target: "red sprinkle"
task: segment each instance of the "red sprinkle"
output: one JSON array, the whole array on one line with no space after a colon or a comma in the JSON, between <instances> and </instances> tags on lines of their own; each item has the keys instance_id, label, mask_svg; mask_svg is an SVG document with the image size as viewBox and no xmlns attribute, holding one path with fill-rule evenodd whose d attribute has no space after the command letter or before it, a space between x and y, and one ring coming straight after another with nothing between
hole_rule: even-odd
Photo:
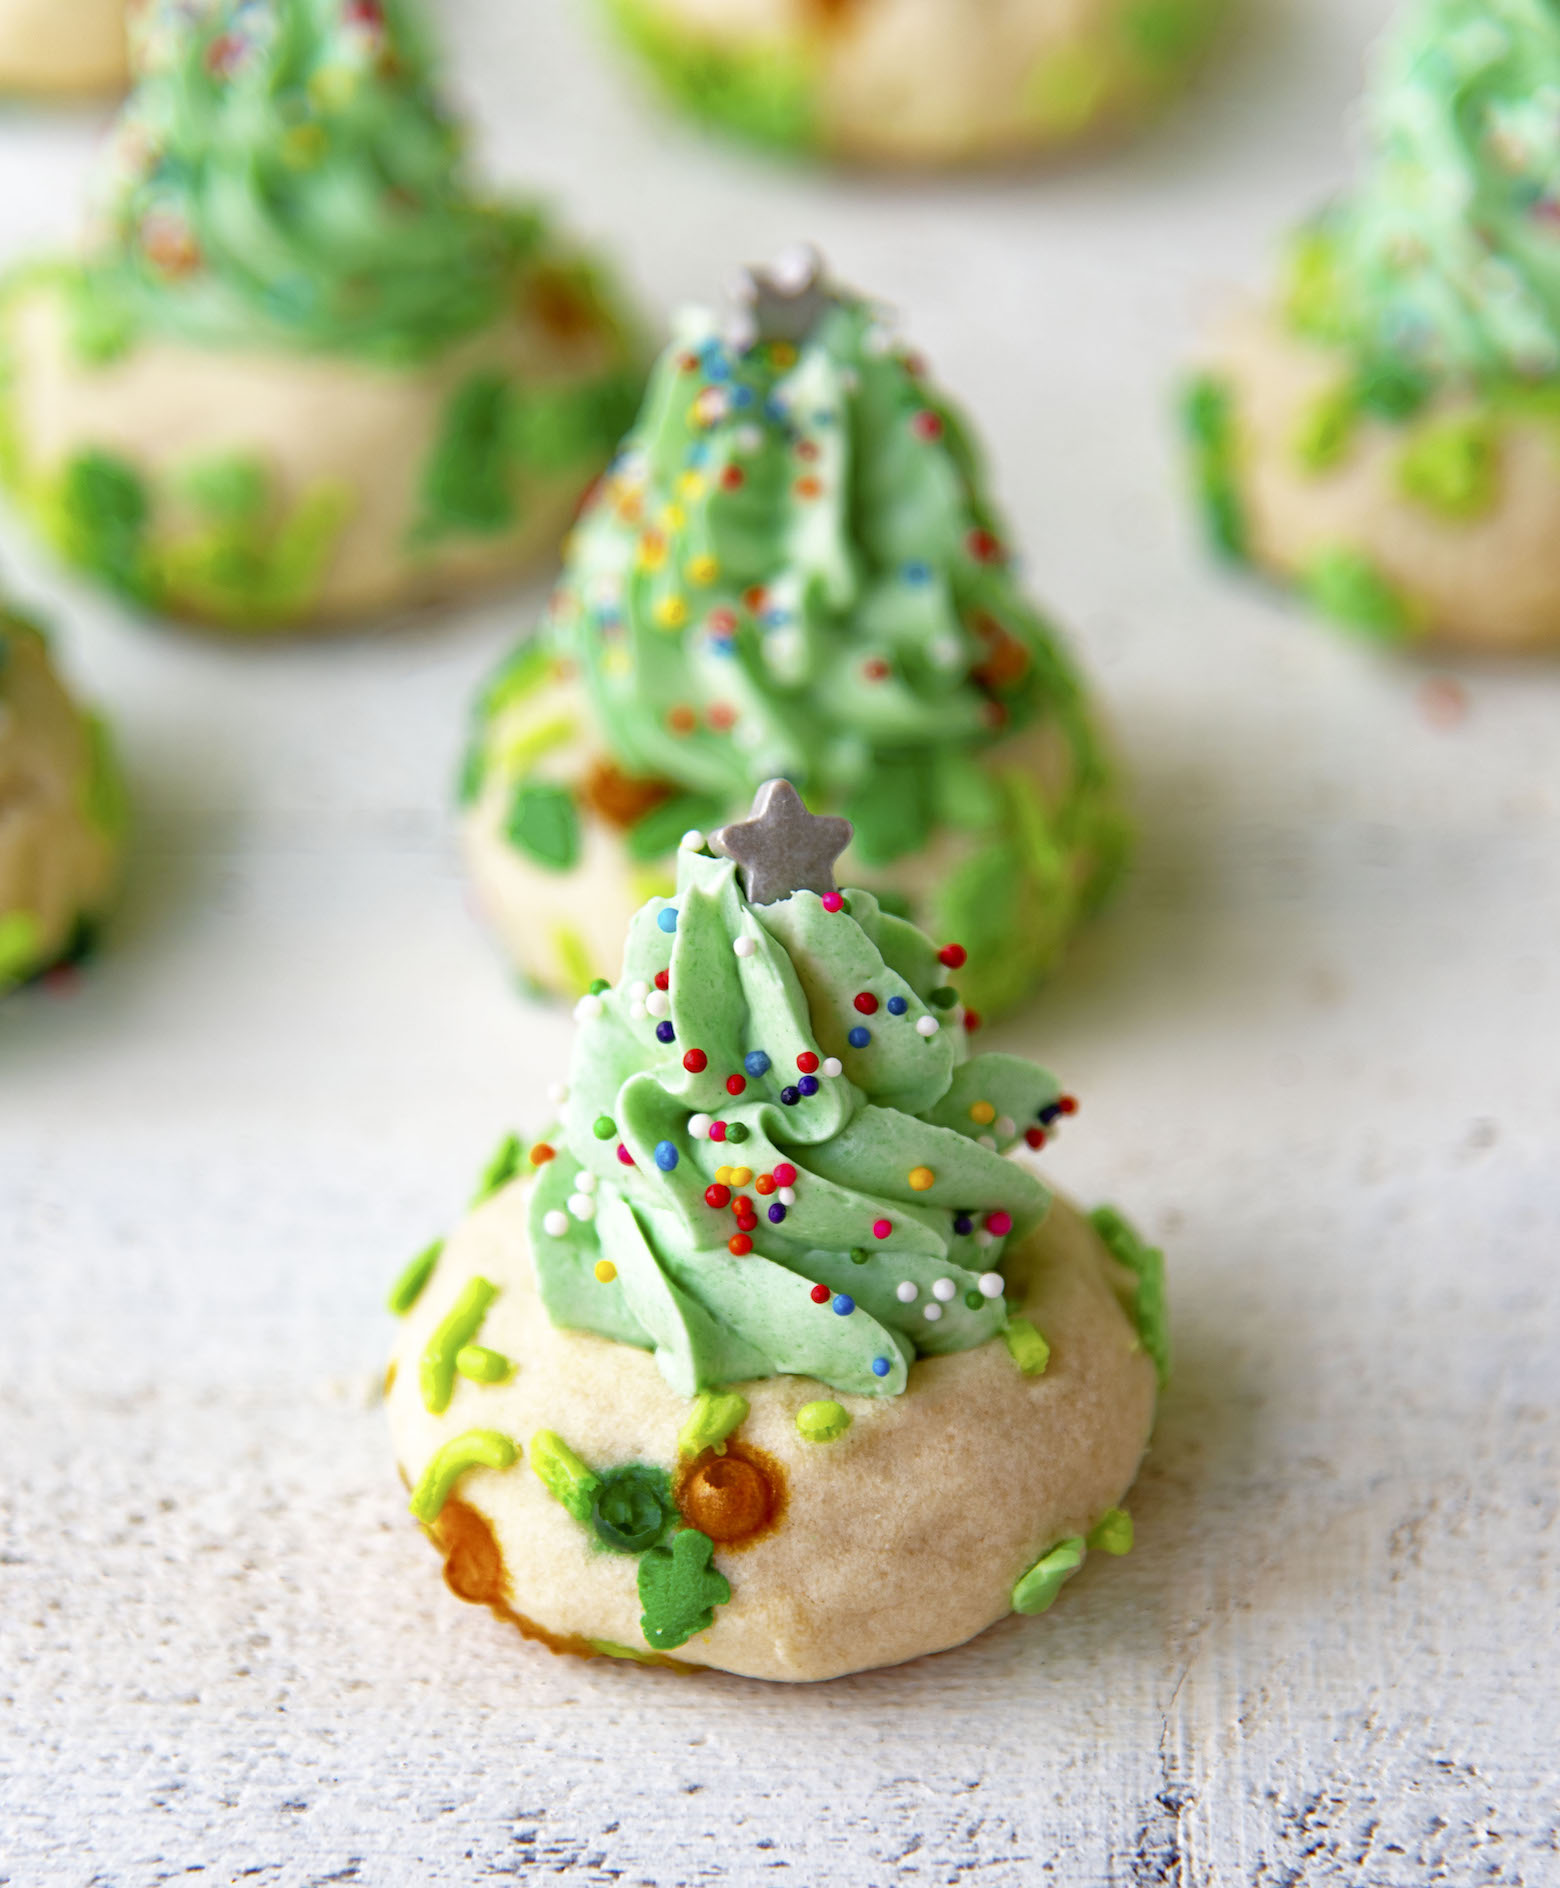
<instances>
[{"instance_id":1,"label":"red sprinkle","mask_svg":"<svg viewBox=\"0 0 1560 1888\"><path fill-rule=\"evenodd\" d=\"M923 409L914 415L911 422L912 429L918 438L928 441L936 441L942 437L944 430L943 423L939 415L929 409Z\"/></svg>"},{"instance_id":2,"label":"red sprinkle","mask_svg":"<svg viewBox=\"0 0 1560 1888\"><path fill-rule=\"evenodd\" d=\"M819 1057L814 1052L803 1052L796 1057L796 1065L799 1071L808 1074L815 1073L820 1065Z\"/></svg>"},{"instance_id":3,"label":"red sprinkle","mask_svg":"<svg viewBox=\"0 0 1560 1888\"><path fill-rule=\"evenodd\" d=\"M530 1153L531 1163L536 1166L541 1166L555 1158L555 1149L549 1144L545 1142L538 1142L532 1149Z\"/></svg>"},{"instance_id":4,"label":"red sprinkle","mask_svg":"<svg viewBox=\"0 0 1560 1888\"><path fill-rule=\"evenodd\" d=\"M621 1141L617 1147L617 1158L621 1164L632 1167L635 1163L632 1154Z\"/></svg>"},{"instance_id":5,"label":"red sprinkle","mask_svg":"<svg viewBox=\"0 0 1560 1888\"><path fill-rule=\"evenodd\" d=\"M722 1121L713 1121L709 1129L709 1140L723 1142L726 1137L726 1123Z\"/></svg>"},{"instance_id":6,"label":"red sprinkle","mask_svg":"<svg viewBox=\"0 0 1560 1888\"><path fill-rule=\"evenodd\" d=\"M706 1205L716 1210L722 1210L731 1202L731 1189L722 1183L713 1183L705 1189L704 1197Z\"/></svg>"},{"instance_id":7,"label":"red sprinkle","mask_svg":"<svg viewBox=\"0 0 1560 1888\"><path fill-rule=\"evenodd\" d=\"M736 1221L741 1234L751 1234L758 1226L757 1215L749 1214L741 1217Z\"/></svg>"},{"instance_id":8,"label":"red sprinkle","mask_svg":"<svg viewBox=\"0 0 1560 1888\"><path fill-rule=\"evenodd\" d=\"M1028 1146L1033 1150L1040 1150L1046 1143L1046 1136L1044 1130L1038 1127L1030 1127L1025 1132L1024 1138Z\"/></svg>"},{"instance_id":9,"label":"red sprinkle","mask_svg":"<svg viewBox=\"0 0 1560 1888\"><path fill-rule=\"evenodd\" d=\"M987 1215L985 1228L997 1236L1005 1236L1011 1232L1013 1221L1010 1213L1000 1210Z\"/></svg>"},{"instance_id":10,"label":"red sprinkle","mask_svg":"<svg viewBox=\"0 0 1560 1888\"><path fill-rule=\"evenodd\" d=\"M1069 1116L1077 1113L1079 1105L1077 1099L1070 1095L1063 1095L1058 1102L1058 1107L1062 1113Z\"/></svg>"},{"instance_id":11,"label":"red sprinkle","mask_svg":"<svg viewBox=\"0 0 1560 1888\"><path fill-rule=\"evenodd\" d=\"M654 980L655 987L665 993L669 987L669 970L663 969L655 973Z\"/></svg>"},{"instance_id":12,"label":"red sprinkle","mask_svg":"<svg viewBox=\"0 0 1560 1888\"><path fill-rule=\"evenodd\" d=\"M737 1195L732 1202L732 1210L739 1219L754 1216L753 1202L746 1195Z\"/></svg>"},{"instance_id":13,"label":"red sprinkle","mask_svg":"<svg viewBox=\"0 0 1560 1888\"><path fill-rule=\"evenodd\" d=\"M763 610L766 599L766 592L762 584L748 588L743 594L742 600L745 607L753 614L758 614Z\"/></svg>"},{"instance_id":14,"label":"red sprinkle","mask_svg":"<svg viewBox=\"0 0 1560 1888\"><path fill-rule=\"evenodd\" d=\"M734 1097L742 1094L745 1090L746 1080L742 1075L734 1074L727 1078L726 1085L727 1092Z\"/></svg>"},{"instance_id":15,"label":"red sprinkle","mask_svg":"<svg viewBox=\"0 0 1560 1888\"><path fill-rule=\"evenodd\" d=\"M810 1296L813 1302L821 1305L829 1302L831 1295L829 1288L822 1284L818 1284L811 1288Z\"/></svg>"},{"instance_id":16,"label":"red sprinkle","mask_svg":"<svg viewBox=\"0 0 1560 1888\"><path fill-rule=\"evenodd\" d=\"M888 1238L892 1232L892 1222L885 1217L874 1222L872 1229L874 1237L880 1240Z\"/></svg>"},{"instance_id":17,"label":"red sprinkle","mask_svg":"<svg viewBox=\"0 0 1560 1888\"><path fill-rule=\"evenodd\" d=\"M774 1175L769 1173L759 1175L755 1182L755 1189L761 1196L767 1196L776 1190L778 1183Z\"/></svg>"},{"instance_id":18,"label":"red sprinkle","mask_svg":"<svg viewBox=\"0 0 1560 1888\"><path fill-rule=\"evenodd\" d=\"M695 1075L704 1072L708 1065L708 1057L704 1051L694 1048L685 1052L682 1061L685 1070Z\"/></svg>"},{"instance_id":19,"label":"red sprinkle","mask_svg":"<svg viewBox=\"0 0 1560 1888\"><path fill-rule=\"evenodd\" d=\"M718 731L723 731L732 727L736 719L736 711L731 705L718 701L708 708L706 718L710 727Z\"/></svg>"},{"instance_id":20,"label":"red sprinkle","mask_svg":"<svg viewBox=\"0 0 1560 1888\"><path fill-rule=\"evenodd\" d=\"M708 628L717 635L731 635L737 627L737 616L729 608L721 607L711 611L708 618Z\"/></svg>"},{"instance_id":21,"label":"red sprinkle","mask_svg":"<svg viewBox=\"0 0 1560 1888\"><path fill-rule=\"evenodd\" d=\"M731 1236L728 1241L728 1251L735 1256L745 1256L753 1250L753 1241L744 1233L740 1232Z\"/></svg>"},{"instance_id":22,"label":"red sprinkle","mask_svg":"<svg viewBox=\"0 0 1560 1888\"><path fill-rule=\"evenodd\" d=\"M969 533L966 541L968 549L975 558L983 562L995 561L1001 554L1000 542L989 532L978 528Z\"/></svg>"},{"instance_id":23,"label":"red sprinkle","mask_svg":"<svg viewBox=\"0 0 1560 1888\"><path fill-rule=\"evenodd\" d=\"M788 1187L794 1185L797 1177L797 1170L789 1163L779 1163L774 1170L774 1178L781 1187Z\"/></svg>"},{"instance_id":24,"label":"red sprinkle","mask_svg":"<svg viewBox=\"0 0 1560 1888\"><path fill-rule=\"evenodd\" d=\"M836 891L824 894L821 899L822 907L831 913L840 911L843 907L843 895Z\"/></svg>"},{"instance_id":25,"label":"red sprinkle","mask_svg":"<svg viewBox=\"0 0 1560 1888\"><path fill-rule=\"evenodd\" d=\"M745 474L741 467L731 464L723 469L720 476L720 486L727 491L735 491L741 488L745 482Z\"/></svg>"},{"instance_id":26,"label":"red sprinkle","mask_svg":"<svg viewBox=\"0 0 1560 1888\"><path fill-rule=\"evenodd\" d=\"M881 658L872 658L863 663L863 675L867 680L876 682L887 679L892 672L890 663Z\"/></svg>"},{"instance_id":27,"label":"red sprinkle","mask_svg":"<svg viewBox=\"0 0 1560 1888\"><path fill-rule=\"evenodd\" d=\"M938 961L945 967L956 970L963 967L967 961L967 952L963 946L955 943L944 946L938 951Z\"/></svg>"},{"instance_id":28,"label":"red sprinkle","mask_svg":"<svg viewBox=\"0 0 1560 1888\"><path fill-rule=\"evenodd\" d=\"M866 1015L874 1014L879 1006L877 997L869 992L860 992L853 999L854 1008L859 1012Z\"/></svg>"},{"instance_id":29,"label":"red sprinkle","mask_svg":"<svg viewBox=\"0 0 1560 1888\"><path fill-rule=\"evenodd\" d=\"M982 1018L977 1011L967 1009L964 1013L964 1027L967 1032L972 1033L979 1029L982 1025Z\"/></svg>"}]
</instances>

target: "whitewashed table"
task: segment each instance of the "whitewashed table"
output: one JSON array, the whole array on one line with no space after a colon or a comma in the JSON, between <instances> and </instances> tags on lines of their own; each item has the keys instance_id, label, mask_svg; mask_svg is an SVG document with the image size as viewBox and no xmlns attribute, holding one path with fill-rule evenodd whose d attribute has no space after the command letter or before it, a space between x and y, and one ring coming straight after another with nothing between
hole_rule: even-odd
<instances>
[{"instance_id":1,"label":"whitewashed table","mask_svg":"<svg viewBox=\"0 0 1560 1888\"><path fill-rule=\"evenodd\" d=\"M1197 99L1131 152L1059 176L902 187L786 173L658 120L557 0L448 0L458 77L503 176L541 181L622 256L651 306L717 291L738 262L810 234L849 276L890 296L982 422L1039 589L1074 630L1131 751L1141 815L1141 859L1125 898L1006 1041L1044 1057L1085 1099L1053 1172L1086 1199L1117 1198L1171 1249L1179 1368L1134 1505L1138 1551L1086 1570L1054 1613L922 1664L802 1692L553 1660L445 1593L390 1467L375 1397L387 1276L451 1217L502 1130L536 1128L569 1046L567 1017L518 1000L465 908L446 804L466 697L540 593L393 634L283 650L229 650L133 623L6 540L17 583L60 621L72 666L118 716L140 816L133 879L111 950L73 996L29 995L0 1016L0 1883L466 1884L508 1877L588 1883L1538 1884L1560 1882L1556 1589L1560 1195L1560 674L1465 672L1466 719L1437 726L1419 669L1377 659L1203 564L1178 489L1167 389L1219 285L1258 276L1277 228L1343 172L1337 125L1383 0L1260 0ZM97 120L12 113L0 125L0 237L9 256L67 229Z\"/></svg>"}]
</instances>

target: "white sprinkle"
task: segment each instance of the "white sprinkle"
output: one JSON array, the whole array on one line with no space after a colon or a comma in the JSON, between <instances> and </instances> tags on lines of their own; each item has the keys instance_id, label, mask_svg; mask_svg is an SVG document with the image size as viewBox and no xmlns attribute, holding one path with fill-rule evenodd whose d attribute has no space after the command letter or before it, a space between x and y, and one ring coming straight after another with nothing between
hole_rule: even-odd
<instances>
[{"instance_id":1,"label":"white sprinkle","mask_svg":"<svg viewBox=\"0 0 1560 1888\"><path fill-rule=\"evenodd\" d=\"M983 1228L974 1233L975 1244L982 1249L989 1248L996 1240L996 1235Z\"/></svg>"},{"instance_id":2,"label":"white sprinkle","mask_svg":"<svg viewBox=\"0 0 1560 1888\"><path fill-rule=\"evenodd\" d=\"M631 999L642 1004L647 997L651 986L647 980L637 980L630 986L629 993Z\"/></svg>"},{"instance_id":3,"label":"white sprinkle","mask_svg":"<svg viewBox=\"0 0 1560 1888\"><path fill-rule=\"evenodd\" d=\"M942 1304L932 1301L924 1306L923 1314L925 1319L930 1322L935 1322L941 1319L943 1313Z\"/></svg>"},{"instance_id":4,"label":"white sprinkle","mask_svg":"<svg viewBox=\"0 0 1560 1888\"><path fill-rule=\"evenodd\" d=\"M670 1005L668 993L660 990L653 990L645 1000L645 1008L648 1015L660 1019L668 1016Z\"/></svg>"},{"instance_id":5,"label":"white sprinkle","mask_svg":"<svg viewBox=\"0 0 1560 1888\"><path fill-rule=\"evenodd\" d=\"M549 1086L548 1092L549 1100L556 1106L561 1106L567 1101L569 1092L565 1083L554 1083Z\"/></svg>"},{"instance_id":6,"label":"white sprinkle","mask_svg":"<svg viewBox=\"0 0 1560 1888\"><path fill-rule=\"evenodd\" d=\"M952 668L959 664L964 654L963 648L959 640L951 635L941 635L933 638L927 647L933 661L941 667Z\"/></svg>"},{"instance_id":7,"label":"white sprinkle","mask_svg":"<svg viewBox=\"0 0 1560 1888\"><path fill-rule=\"evenodd\" d=\"M736 939L733 946L734 951L737 957L744 959L751 957L757 952L757 940L750 936L741 936Z\"/></svg>"},{"instance_id":8,"label":"white sprinkle","mask_svg":"<svg viewBox=\"0 0 1560 1888\"><path fill-rule=\"evenodd\" d=\"M992 1150L997 1150L997 1142L994 1136L988 1133L978 1137L978 1144L985 1148Z\"/></svg>"},{"instance_id":9,"label":"white sprinkle","mask_svg":"<svg viewBox=\"0 0 1560 1888\"><path fill-rule=\"evenodd\" d=\"M794 1205L796 1196L795 1189L788 1186L779 1188L776 1196L779 1203L787 1207Z\"/></svg>"},{"instance_id":10,"label":"white sprinkle","mask_svg":"<svg viewBox=\"0 0 1560 1888\"><path fill-rule=\"evenodd\" d=\"M593 994L586 994L580 998L573 1012L574 1018L577 1022L586 1022L596 1020L601 1016L603 1007L600 997Z\"/></svg>"},{"instance_id":11,"label":"white sprinkle","mask_svg":"<svg viewBox=\"0 0 1560 1888\"><path fill-rule=\"evenodd\" d=\"M925 1015L917 1020L916 1027L918 1033L924 1037L929 1038L938 1033L940 1025L937 1019L930 1015Z\"/></svg>"},{"instance_id":12,"label":"white sprinkle","mask_svg":"<svg viewBox=\"0 0 1560 1888\"><path fill-rule=\"evenodd\" d=\"M703 849L705 842L705 835L699 829L690 829L682 835L680 843L681 849L697 852Z\"/></svg>"},{"instance_id":13,"label":"white sprinkle","mask_svg":"<svg viewBox=\"0 0 1560 1888\"><path fill-rule=\"evenodd\" d=\"M576 1192L569 1197L567 1204L569 1212L578 1220L586 1223L594 1219L597 1210L595 1200L588 1194Z\"/></svg>"},{"instance_id":14,"label":"white sprinkle","mask_svg":"<svg viewBox=\"0 0 1560 1888\"><path fill-rule=\"evenodd\" d=\"M544 1216L543 1227L546 1234L553 1239L562 1239L569 1231L569 1220L567 1214L561 1210L553 1209Z\"/></svg>"},{"instance_id":15,"label":"white sprinkle","mask_svg":"<svg viewBox=\"0 0 1560 1888\"><path fill-rule=\"evenodd\" d=\"M978 1278L978 1287L982 1295L989 1300L1002 1296L1004 1289L1004 1281L1001 1274L989 1271Z\"/></svg>"},{"instance_id":16,"label":"white sprinkle","mask_svg":"<svg viewBox=\"0 0 1560 1888\"><path fill-rule=\"evenodd\" d=\"M896 1288L896 1296L900 1302L908 1304L914 1302L919 1295L919 1289L915 1282L910 1280L904 1280Z\"/></svg>"},{"instance_id":17,"label":"white sprinkle","mask_svg":"<svg viewBox=\"0 0 1560 1888\"><path fill-rule=\"evenodd\" d=\"M687 1123L687 1131L692 1138L703 1139L708 1137L713 1118L708 1113L696 1113L690 1117Z\"/></svg>"},{"instance_id":18,"label":"white sprinkle","mask_svg":"<svg viewBox=\"0 0 1560 1888\"><path fill-rule=\"evenodd\" d=\"M641 1021L646 1019L648 1012L644 1002L636 1000L630 1006L630 1018L634 1021Z\"/></svg>"},{"instance_id":19,"label":"white sprinkle","mask_svg":"<svg viewBox=\"0 0 1560 1888\"><path fill-rule=\"evenodd\" d=\"M946 1303L950 1301L955 1297L957 1290L956 1282L949 1278L941 1278L934 1282L932 1290L934 1298L941 1302Z\"/></svg>"},{"instance_id":20,"label":"white sprinkle","mask_svg":"<svg viewBox=\"0 0 1560 1888\"><path fill-rule=\"evenodd\" d=\"M583 1194L592 1195L596 1192L599 1184L599 1178L595 1173L588 1170L583 1170L576 1175L575 1184L578 1191Z\"/></svg>"},{"instance_id":21,"label":"white sprinkle","mask_svg":"<svg viewBox=\"0 0 1560 1888\"><path fill-rule=\"evenodd\" d=\"M1013 1139L1016 1134L1016 1124L1011 1117L1003 1115L998 1117L993 1124L993 1131L999 1142Z\"/></svg>"},{"instance_id":22,"label":"white sprinkle","mask_svg":"<svg viewBox=\"0 0 1560 1888\"><path fill-rule=\"evenodd\" d=\"M734 435L734 443L738 450L744 453L755 453L761 450L764 444L764 435L761 429L755 425L745 425L737 429Z\"/></svg>"},{"instance_id":23,"label":"white sprinkle","mask_svg":"<svg viewBox=\"0 0 1560 1888\"><path fill-rule=\"evenodd\" d=\"M842 1062L837 1058L831 1056L824 1059L821 1069L823 1076L831 1079L839 1077L842 1073L843 1067Z\"/></svg>"}]
</instances>

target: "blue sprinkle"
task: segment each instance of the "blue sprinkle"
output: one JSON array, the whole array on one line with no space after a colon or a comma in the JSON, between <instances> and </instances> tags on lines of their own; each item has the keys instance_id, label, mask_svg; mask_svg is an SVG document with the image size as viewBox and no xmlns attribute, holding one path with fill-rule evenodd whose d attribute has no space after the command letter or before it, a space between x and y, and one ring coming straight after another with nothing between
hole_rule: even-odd
<instances>
[{"instance_id":1,"label":"blue sprinkle","mask_svg":"<svg viewBox=\"0 0 1560 1888\"><path fill-rule=\"evenodd\" d=\"M785 607L775 607L765 611L760 619L763 627L768 628L777 628L785 626L790 620L790 613Z\"/></svg>"},{"instance_id":2,"label":"blue sprinkle","mask_svg":"<svg viewBox=\"0 0 1560 1888\"><path fill-rule=\"evenodd\" d=\"M755 397L752 389L744 384L738 383L731 388L729 398L733 407L740 408L745 408L752 405Z\"/></svg>"},{"instance_id":3,"label":"blue sprinkle","mask_svg":"<svg viewBox=\"0 0 1560 1888\"><path fill-rule=\"evenodd\" d=\"M871 1031L865 1027L859 1025L854 1027L849 1031L847 1039L850 1045L856 1048L864 1048L871 1042Z\"/></svg>"},{"instance_id":4,"label":"blue sprinkle","mask_svg":"<svg viewBox=\"0 0 1560 1888\"><path fill-rule=\"evenodd\" d=\"M886 1006L889 1013L896 1016L903 1015L908 1007L907 1001L904 997L896 995L888 999Z\"/></svg>"},{"instance_id":5,"label":"blue sprinkle","mask_svg":"<svg viewBox=\"0 0 1560 1888\"><path fill-rule=\"evenodd\" d=\"M837 1294L832 1301L832 1307L836 1314L843 1317L851 1314L856 1307L854 1299L846 1294Z\"/></svg>"},{"instance_id":6,"label":"blue sprinkle","mask_svg":"<svg viewBox=\"0 0 1560 1888\"><path fill-rule=\"evenodd\" d=\"M872 1360L871 1367L874 1374L880 1378L888 1375L891 1368L890 1360L885 1357L877 1357Z\"/></svg>"},{"instance_id":7,"label":"blue sprinkle","mask_svg":"<svg viewBox=\"0 0 1560 1888\"><path fill-rule=\"evenodd\" d=\"M820 1085L817 1078L810 1075L802 1076L797 1085L803 1097L811 1097L817 1093Z\"/></svg>"},{"instance_id":8,"label":"blue sprinkle","mask_svg":"<svg viewBox=\"0 0 1560 1888\"><path fill-rule=\"evenodd\" d=\"M780 1094L780 1099L783 1105L794 1106L801 1099L801 1090L795 1086L788 1086L781 1089Z\"/></svg>"},{"instance_id":9,"label":"blue sprinkle","mask_svg":"<svg viewBox=\"0 0 1560 1888\"><path fill-rule=\"evenodd\" d=\"M772 421L779 423L784 423L788 417L786 403L770 395L763 403L763 410L766 417Z\"/></svg>"},{"instance_id":10,"label":"blue sprinkle","mask_svg":"<svg viewBox=\"0 0 1560 1888\"><path fill-rule=\"evenodd\" d=\"M666 1139L656 1144L653 1150L653 1157L656 1165L662 1172L670 1172L678 1166L679 1154L675 1145Z\"/></svg>"},{"instance_id":11,"label":"blue sprinkle","mask_svg":"<svg viewBox=\"0 0 1560 1888\"><path fill-rule=\"evenodd\" d=\"M767 1215L772 1224L780 1224L785 1220L787 1211L784 1205L777 1202L768 1206Z\"/></svg>"},{"instance_id":12,"label":"blue sprinkle","mask_svg":"<svg viewBox=\"0 0 1560 1888\"><path fill-rule=\"evenodd\" d=\"M695 467L701 467L708 463L710 456L710 450L707 442L701 440L690 446L686 455L688 464Z\"/></svg>"},{"instance_id":13,"label":"blue sprinkle","mask_svg":"<svg viewBox=\"0 0 1560 1888\"><path fill-rule=\"evenodd\" d=\"M711 381L720 382L730 379L731 367L724 357L712 351L705 356L704 363L705 372Z\"/></svg>"},{"instance_id":14,"label":"blue sprinkle","mask_svg":"<svg viewBox=\"0 0 1560 1888\"><path fill-rule=\"evenodd\" d=\"M745 1072L752 1077L761 1077L769 1071L771 1064L769 1056L763 1050L755 1050L745 1054L743 1064Z\"/></svg>"},{"instance_id":15,"label":"blue sprinkle","mask_svg":"<svg viewBox=\"0 0 1560 1888\"><path fill-rule=\"evenodd\" d=\"M670 1021L664 1020L657 1024L655 1032L657 1038L662 1044L669 1043L675 1040L675 1032L674 1027Z\"/></svg>"},{"instance_id":16,"label":"blue sprinkle","mask_svg":"<svg viewBox=\"0 0 1560 1888\"><path fill-rule=\"evenodd\" d=\"M960 1236L966 1236L973 1231L973 1220L970 1216L961 1214L955 1217L953 1224L953 1231Z\"/></svg>"},{"instance_id":17,"label":"blue sprinkle","mask_svg":"<svg viewBox=\"0 0 1560 1888\"><path fill-rule=\"evenodd\" d=\"M930 566L922 561L917 560L906 563L903 567L902 573L904 581L915 586L930 582L932 574Z\"/></svg>"}]
</instances>

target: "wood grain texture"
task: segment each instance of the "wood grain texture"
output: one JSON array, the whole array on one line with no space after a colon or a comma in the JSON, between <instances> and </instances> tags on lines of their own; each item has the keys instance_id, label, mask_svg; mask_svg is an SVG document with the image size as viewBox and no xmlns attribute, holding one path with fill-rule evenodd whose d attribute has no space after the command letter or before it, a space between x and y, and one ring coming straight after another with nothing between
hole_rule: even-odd
<instances>
[{"instance_id":1,"label":"wood grain texture","mask_svg":"<svg viewBox=\"0 0 1560 1888\"><path fill-rule=\"evenodd\" d=\"M537 1128L571 1036L567 1017L517 1001L465 909L446 808L467 692L539 596L374 638L274 652L216 648L130 623L6 542L26 597L54 606L71 666L118 714L140 815L135 877L107 956L73 994L34 993L0 1012L0 1883L131 1888L173 1880L464 1888L483 1881L1230 1888L1541 1888L1560 1881L1557 1553L1560 1163L1560 675L1471 669L1427 699L1424 671L1380 661L1201 564L1175 485L1164 395L1213 282L1256 275L1276 226L1340 174L1337 122L1380 0L1260 6L1195 104L1135 151L1062 177L900 191L772 170L651 118L566 10L530 0L449 0L461 76L497 170L565 193L659 302L716 290L735 263L811 233L857 278L914 309L914 334L978 413L1037 580L1098 674L1136 773L1143 847L1123 903L1003 1043L1041 1055L1085 1101L1053 1164L1075 1196L1117 1200L1170 1248L1179 1367L1134 1508L1139 1546L1124 1562L1091 1561L1052 1612L925 1663L807 1691L553 1661L445 1592L395 1481L374 1389L388 1331L380 1299L399 1262L452 1219L502 1131ZM87 149L84 123L19 117L0 127L0 235L9 254L66 220Z\"/></svg>"}]
</instances>

